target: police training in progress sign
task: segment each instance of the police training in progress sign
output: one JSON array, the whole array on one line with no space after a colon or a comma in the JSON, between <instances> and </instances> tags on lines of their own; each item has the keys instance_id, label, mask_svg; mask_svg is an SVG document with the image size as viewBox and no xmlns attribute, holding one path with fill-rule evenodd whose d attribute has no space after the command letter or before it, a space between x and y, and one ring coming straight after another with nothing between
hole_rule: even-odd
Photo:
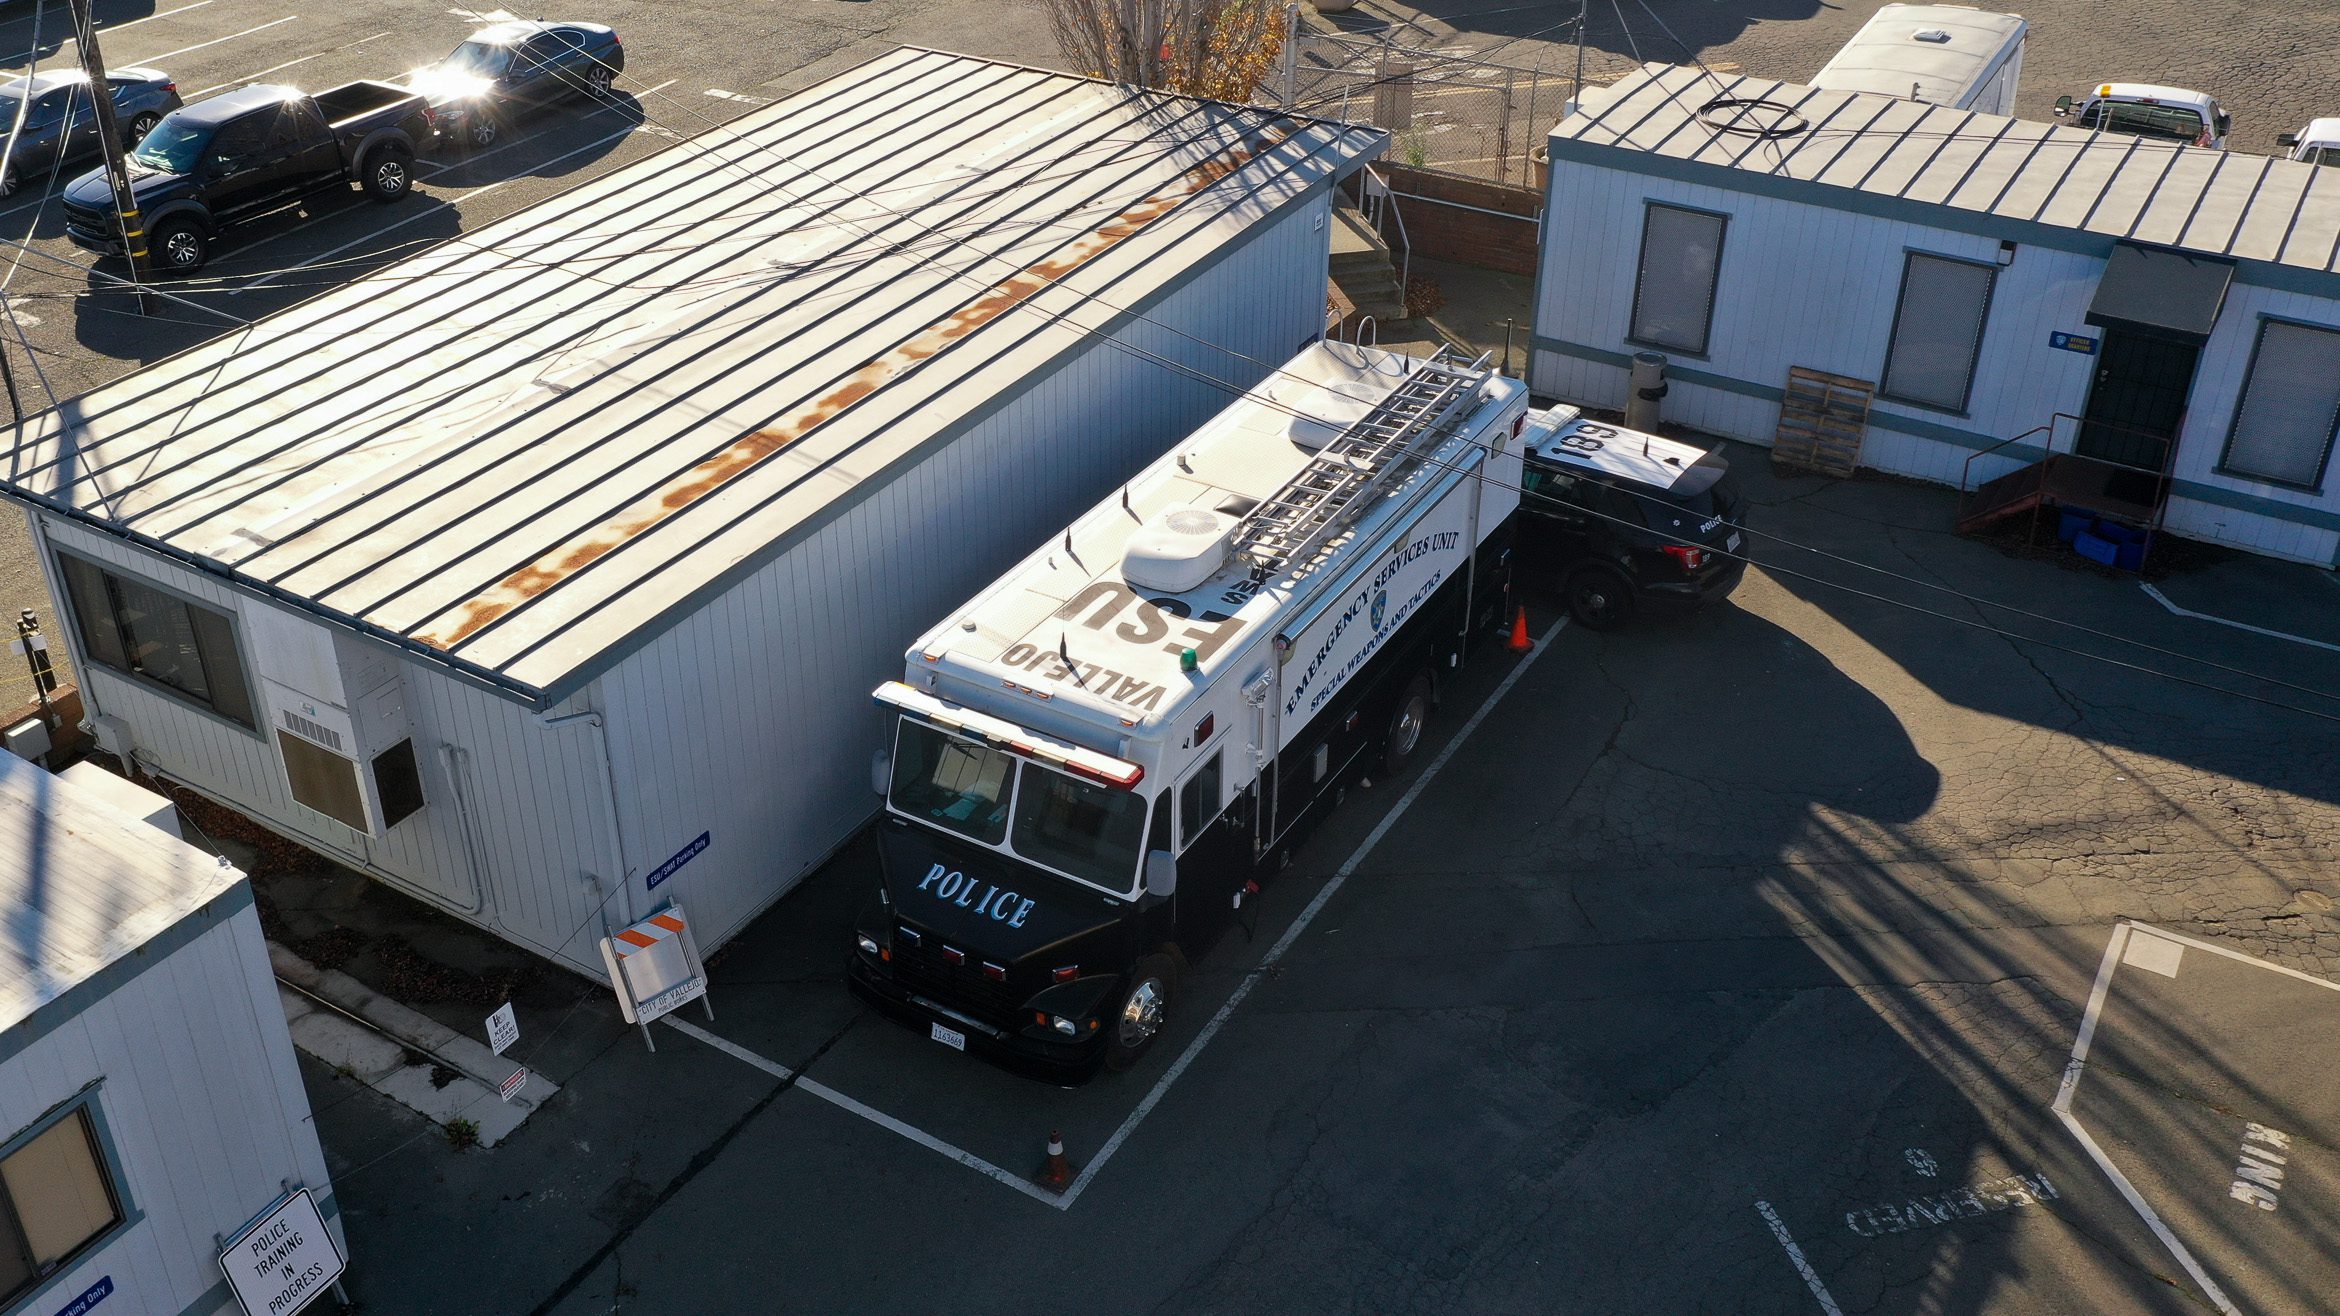
<instances>
[{"instance_id":1,"label":"police training in progress sign","mask_svg":"<svg viewBox=\"0 0 2340 1316\"><path fill-rule=\"evenodd\" d=\"M246 1316L292 1316L337 1282L346 1266L338 1246L326 1228L308 1189L293 1193L225 1246L220 1256L220 1267Z\"/></svg>"}]
</instances>

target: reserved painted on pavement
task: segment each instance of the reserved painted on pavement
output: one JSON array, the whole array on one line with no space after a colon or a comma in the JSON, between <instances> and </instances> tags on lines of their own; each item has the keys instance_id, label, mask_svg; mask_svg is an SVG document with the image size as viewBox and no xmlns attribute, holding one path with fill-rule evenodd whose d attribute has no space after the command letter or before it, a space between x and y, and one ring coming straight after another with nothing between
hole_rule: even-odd
<instances>
[{"instance_id":1,"label":"reserved painted on pavement","mask_svg":"<svg viewBox=\"0 0 2340 1316\"><path fill-rule=\"evenodd\" d=\"M1946 1224L1961 1219L1971 1219L2057 1199L2060 1195L2043 1174L2014 1175L1939 1194L1857 1209L1845 1213L1846 1226L1858 1236L1873 1237Z\"/></svg>"}]
</instances>

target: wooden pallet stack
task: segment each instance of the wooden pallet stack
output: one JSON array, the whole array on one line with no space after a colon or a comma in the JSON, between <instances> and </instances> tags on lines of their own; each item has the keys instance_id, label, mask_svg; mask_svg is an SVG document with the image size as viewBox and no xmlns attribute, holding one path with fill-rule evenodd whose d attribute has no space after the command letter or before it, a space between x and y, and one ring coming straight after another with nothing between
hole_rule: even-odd
<instances>
[{"instance_id":1,"label":"wooden pallet stack","mask_svg":"<svg viewBox=\"0 0 2340 1316\"><path fill-rule=\"evenodd\" d=\"M1858 465L1875 384L1796 366L1789 371L1771 456L1775 465L1838 477L1852 476Z\"/></svg>"}]
</instances>

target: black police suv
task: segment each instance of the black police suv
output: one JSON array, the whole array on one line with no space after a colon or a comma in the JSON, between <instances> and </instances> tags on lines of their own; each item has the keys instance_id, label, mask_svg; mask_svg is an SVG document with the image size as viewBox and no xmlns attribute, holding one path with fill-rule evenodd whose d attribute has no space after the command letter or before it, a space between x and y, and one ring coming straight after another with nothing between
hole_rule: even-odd
<instances>
[{"instance_id":1,"label":"black police suv","mask_svg":"<svg viewBox=\"0 0 2340 1316\"><path fill-rule=\"evenodd\" d=\"M1617 627L1641 611L1687 610L1728 596L1744 574L1746 507L1720 452L1587 419L1571 406L1530 413L1523 436L1526 446L1518 556L1524 582L1558 590L1573 621L1597 631Z\"/></svg>"}]
</instances>

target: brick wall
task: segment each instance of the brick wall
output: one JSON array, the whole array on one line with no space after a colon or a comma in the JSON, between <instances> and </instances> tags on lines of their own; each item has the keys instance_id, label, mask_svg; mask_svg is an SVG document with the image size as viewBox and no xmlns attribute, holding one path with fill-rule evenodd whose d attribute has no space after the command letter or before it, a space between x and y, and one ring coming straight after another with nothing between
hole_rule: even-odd
<instances>
[{"instance_id":1,"label":"brick wall","mask_svg":"<svg viewBox=\"0 0 2340 1316\"><path fill-rule=\"evenodd\" d=\"M1380 170L1388 180L1402 214L1406 236L1416 254L1523 275L1534 275L1538 260L1536 215L1542 199L1531 187L1500 184L1402 165L1383 165Z\"/></svg>"}]
</instances>

